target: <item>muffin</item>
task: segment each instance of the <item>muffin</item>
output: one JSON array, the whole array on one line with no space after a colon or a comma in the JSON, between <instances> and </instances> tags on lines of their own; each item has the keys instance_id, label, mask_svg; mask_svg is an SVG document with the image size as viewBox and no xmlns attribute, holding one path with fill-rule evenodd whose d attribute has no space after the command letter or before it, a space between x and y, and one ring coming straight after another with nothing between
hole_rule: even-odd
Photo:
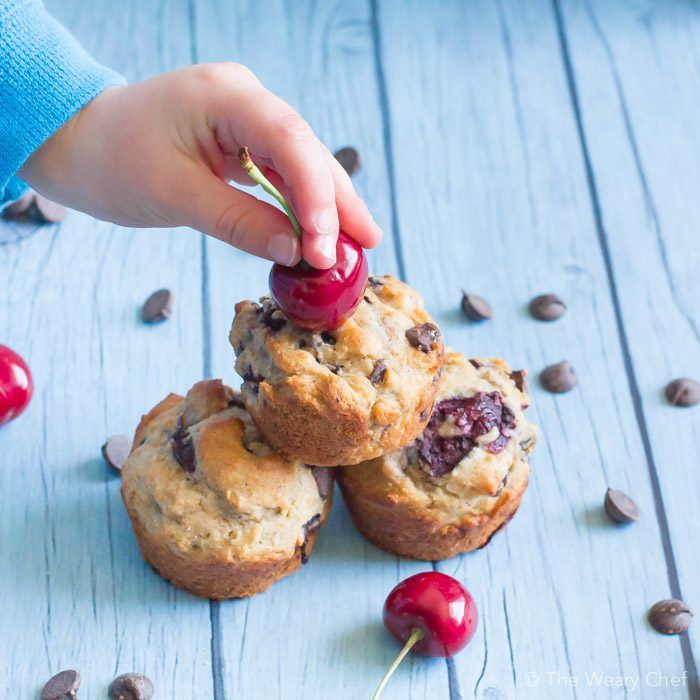
<instances>
[{"instance_id":1,"label":"muffin","mask_svg":"<svg viewBox=\"0 0 700 700\"><path fill-rule=\"evenodd\" d=\"M329 514L332 497L332 479L329 470L310 468L298 461L285 459L265 444L244 407L240 394L223 385L218 379L196 383L184 398L172 393L140 420L130 455L122 469L122 497L144 557L166 580L199 596L215 599L246 597L266 590L272 583L294 572L310 555L318 530Z\"/></svg>"},{"instance_id":2,"label":"muffin","mask_svg":"<svg viewBox=\"0 0 700 700\"><path fill-rule=\"evenodd\" d=\"M258 303L244 301L237 304L230 339L237 356L236 369L243 379L242 394L246 406L268 443L280 452L313 465L328 466L358 463L393 451L412 442L428 422L434 398L444 349L439 329L424 309L421 296L401 281L386 275L382 277L370 277L360 306L346 322L334 331L317 333L303 330L284 317L272 299L265 297Z\"/></svg>"},{"instance_id":3,"label":"muffin","mask_svg":"<svg viewBox=\"0 0 700 700\"><path fill-rule=\"evenodd\" d=\"M403 556L427 560L441 560L484 546L495 532L513 518L530 478L529 454L538 438L538 428L525 419L524 410L528 404L525 371L512 372L503 360L468 360L460 353L448 351L445 356L434 409L425 431L409 446L373 460L335 470L344 499L356 525L365 537L381 548Z\"/></svg>"}]
</instances>

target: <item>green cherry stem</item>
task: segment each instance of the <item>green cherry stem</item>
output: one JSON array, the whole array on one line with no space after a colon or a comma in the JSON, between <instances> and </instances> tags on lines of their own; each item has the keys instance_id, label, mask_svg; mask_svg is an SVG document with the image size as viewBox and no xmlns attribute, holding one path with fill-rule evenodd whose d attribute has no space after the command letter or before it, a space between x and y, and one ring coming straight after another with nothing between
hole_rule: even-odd
<instances>
[{"instance_id":1,"label":"green cherry stem","mask_svg":"<svg viewBox=\"0 0 700 700\"><path fill-rule=\"evenodd\" d=\"M297 218L288 202L275 186L270 182L255 164L250 156L247 146L239 148L239 158L241 165L253 181L257 183L280 203L291 222L297 237L301 240L302 234L301 227Z\"/></svg>"},{"instance_id":2,"label":"green cherry stem","mask_svg":"<svg viewBox=\"0 0 700 700\"><path fill-rule=\"evenodd\" d=\"M380 695L385 687L390 678L403 659L409 652L415 644L422 640L425 636L423 630L419 628L413 628L410 635L402 649L386 673L372 696L372 700L379 700Z\"/></svg>"}]
</instances>

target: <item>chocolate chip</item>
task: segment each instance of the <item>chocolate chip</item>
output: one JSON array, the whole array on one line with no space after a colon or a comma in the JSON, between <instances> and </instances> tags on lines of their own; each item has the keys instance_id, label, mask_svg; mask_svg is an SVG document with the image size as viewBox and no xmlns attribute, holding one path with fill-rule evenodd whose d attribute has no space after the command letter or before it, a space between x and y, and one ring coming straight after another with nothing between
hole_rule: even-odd
<instances>
[{"instance_id":1,"label":"chocolate chip","mask_svg":"<svg viewBox=\"0 0 700 700\"><path fill-rule=\"evenodd\" d=\"M693 611L683 601L675 599L666 599L658 602L652 606L648 613L648 619L653 628L664 634L682 634L686 632L691 625L694 615Z\"/></svg>"},{"instance_id":2,"label":"chocolate chip","mask_svg":"<svg viewBox=\"0 0 700 700\"><path fill-rule=\"evenodd\" d=\"M128 437L121 435L115 435L107 438L106 442L101 447L102 454L108 466L120 472L124 463L131 452L132 442Z\"/></svg>"},{"instance_id":3,"label":"chocolate chip","mask_svg":"<svg viewBox=\"0 0 700 700\"><path fill-rule=\"evenodd\" d=\"M320 335L323 342L332 346L336 345L336 338L330 333L326 331L325 331L320 334Z\"/></svg>"},{"instance_id":4,"label":"chocolate chip","mask_svg":"<svg viewBox=\"0 0 700 700\"><path fill-rule=\"evenodd\" d=\"M540 381L544 389L553 393L564 393L569 391L577 385L577 378L574 369L568 361L563 361L556 364L550 365L543 370L540 376Z\"/></svg>"},{"instance_id":5,"label":"chocolate chip","mask_svg":"<svg viewBox=\"0 0 700 700\"><path fill-rule=\"evenodd\" d=\"M405 335L409 343L424 353L428 353L436 347L440 338L440 331L433 323L425 323L407 330Z\"/></svg>"},{"instance_id":6,"label":"chocolate chip","mask_svg":"<svg viewBox=\"0 0 700 700\"><path fill-rule=\"evenodd\" d=\"M639 520L640 514L638 506L628 495L621 491L614 489L608 488L605 495L604 507L607 514L615 523L623 524Z\"/></svg>"},{"instance_id":7,"label":"chocolate chip","mask_svg":"<svg viewBox=\"0 0 700 700\"><path fill-rule=\"evenodd\" d=\"M178 425L171 439L171 447L173 456L180 466L189 473L194 473L196 464L196 456L191 434L180 418Z\"/></svg>"},{"instance_id":8,"label":"chocolate chip","mask_svg":"<svg viewBox=\"0 0 700 700\"><path fill-rule=\"evenodd\" d=\"M125 673L114 679L109 686L108 691L108 697L112 700L151 700L154 694L154 685L148 677L138 673Z\"/></svg>"},{"instance_id":9,"label":"chocolate chip","mask_svg":"<svg viewBox=\"0 0 700 700\"><path fill-rule=\"evenodd\" d=\"M141 312L141 316L143 321L150 324L162 322L168 318L172 313L173 295L171 291L167 289L159 289L150 295L143 305Z\"/></svg>"},{"instance_id":10,"label":"chocolate chip","mask_svg":"<svg viewBox=\"0 0 700 700\"><path fill-rule=\"evenodd\" d=\"M489 303L483 298L477 295L463 292L461 306L462 310L466 317L473 321L480 321L488 319L492 317L492 310Z\"/></svg>"},{"instance_id":11,"label":"chocolate chip","mask_svg":"<svg viewBox=\"0 0 700 700\"><path fill-rule=\"evenodd\" d=\"M264 380L264 377L253 370L251 365L249 365L242 376L243 380L251 383L258 384Z\"/></svg>"},{"instance_id":12,"label":"chocolate chip","mask_svg":"<svg viewBox=\"0 0 700 700\"><path fill-rule=\"evenodd\" d=\"M482 364L476 360L472 359L469 359L469 363L476 369L480 369L478 368L482 367Z\"/></svg>"},{"instance_id":13,"label":"chocolate chip","mask_svg":"<svg viewBox=\"0 0 700 700\"><path fill-rule=\"evenodd\" d=\"M527 395L529 389L527 377L527 370L515 370L510 373L510 377L514 382L519 391Z\"/></svg>"},{"instance_id":14,"label":"chocolate chip","mask_svg":"<svg viewBox=\"0 0 700 700\"><path fill-rule=\"evenodd\" d=\"M529 311L533 318L543 321L553 321L563 316L567 308L562 299L556 295L551 293L540 295L532 299L529 305Z\"/></svg>"},{"instance_id":15,"label":"chocolate chip","mask_svg":"<svg viewBox=\"0 0 700 700\"><path fill-rule=\"evenodd\" d=\"M371 304L372 304L372 302L370 298L366 295L363 298L366 303Z\"/></svg>"},{"instance_id":16,"label":"chocolate chip","mask_svg":"<svg viewBox=\"0 0 700 700\"><path fill-rule=\"evenodd\" d=\"M385 282L374 276L369 276L368 281L368 282L370 286L375 288L384 286Z\"/></svg>"},{"instance_id":17,"label":"chocolate chip","mask_svg":"<svg viewBox=\"0 0 700 700\"><path fill-rule=\"evenodd\" d=\"M384 382L387 371L387 367L384 360L380 359L375 362L372 370L369 376L371 383L376 385Z\"/></svg>"},{"instance_id":18,"label":"chocolate chip","mask_svg":"<svg viewBox=\"0 0 700 700\"><path fill-rule=\"evenodd\" d=\"M301 564L306 564L308 560L308 555L306 549L308 537L309 534L320 526L320 521L321 517L320 514L316 514L304 525L303 529L304 541L300 547L301 559Z\"/></svg>"},{"instance_id":19,"label":"chocolate chip","mask_svg":"<svg viewBox=\"0 0 700 700\"><path fill-rule=\"evenodd\" d=\"M329 468L323 467L310 467L317 484L319 495L323 500L327 499L331 491L333 484L333 477Z\"/></svg>"},{"instance_id":20,"label":"chocolate chip","mask_svg":"<svg viewBox=\"0 0 700 700\"><path fill-rule=\"evenodd\" d=\"M342 365L336 364L332 365L328 365L331 372L337 375L339 375L341 370L342 370Z\"/></svg>"},{"instance_id":21,"label":"chocolate chip","mask_svg":"<svg viewBox=\"0 0 700 700\"><path fill-rule=\"evenodd\" d=\"M672 405L680 407L688 407L696 405L700 402L700 383L692 379L685 378L681 378L673 381L668 384L665 389L665 396Z\"/></svg>"},{"instance_id":22,"label":"chocolate chip","mask_svg":"<svg viewBox=\"0 0 700 700\"><path fill-rule=\"evenodd\" d=\"M281 312L273 314L263 316L263 321L264 325L274 332L281 330L286 324L286 320L281 314Z\"/></svg>"},{"instance_id":23,"label":"chocolate chip","mask_svg":"<svg viewBox=\"0 0 700 700\"><path fill-rule=\"evenodd\" d=\"M347 146L337 150L334 156L341 165L350 177L353 175L361 168L360 159L358 151L353 147Z\"/></svg>"},{"instance_id":24,"label":"chocolate chip","mask_svg":"<svg viewBox=\"0 0 700 700\"><path fill-rule=\"evenodd\" d=\"M75 698L80 687L81 678L80 673L75 670L65 670L58 673L48 680L41 692L41 700L63 700L66 698Z\"/></svg>"},{"instance_id":25,"label":"chocolate chip","mask_svg":"<svg viewBox=\"0 0 700 700\"><path fill-rule=\"evenodd\" d=\"M299 340L298 344L298 348L300 349L304 349L308 347L308 341L303 338Z\"/></svg>"}]
</instances>

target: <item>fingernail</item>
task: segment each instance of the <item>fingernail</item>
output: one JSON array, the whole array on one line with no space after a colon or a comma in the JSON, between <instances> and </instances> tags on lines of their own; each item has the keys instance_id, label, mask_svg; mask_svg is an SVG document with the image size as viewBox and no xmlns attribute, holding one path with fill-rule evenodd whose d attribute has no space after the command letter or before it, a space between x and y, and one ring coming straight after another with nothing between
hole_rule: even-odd
<instances>
[{"instance_id":1,"label":"fingernail","mask_svg":"<svg viewBox=\"0 0 700 700\"><path fill-rule=\"evenodd\" d=\"M336 261L336 239L329 236L322 236L318 238L318 248L320 253L329 261L334 264Z\"/></svg>"},{"instance_id":2,"label":"fingernail","mask_svg":"<svg viewBox=\"0 0 700 700\"><path fill-rule=\"evenodd\" d=\"M272 235L269 240L267 250L269 257L278 263L285 266L289 266L294 263L296 256L298 241L295 235L281 233Z\"/></svg>"},{"instance_id":3,"label":"fingernail","mask_svg":"<svg viewBox=\"0 0 700 700\"><path fill-rule=\"evenodd\" d=\"M315 221L315 229L318 234L323 235L332 233L334 225L336 222L336 215L334 209L324 209L317 214Z\"/></svg>"}]
</instances>

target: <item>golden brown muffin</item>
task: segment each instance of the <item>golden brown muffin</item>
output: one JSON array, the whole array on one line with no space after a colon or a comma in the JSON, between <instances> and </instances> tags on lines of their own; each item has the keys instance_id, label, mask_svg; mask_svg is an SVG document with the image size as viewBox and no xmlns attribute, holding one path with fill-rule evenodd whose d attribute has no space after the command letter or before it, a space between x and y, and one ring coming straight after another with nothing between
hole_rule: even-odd
<instances>
[{"instance_id":1,"label":"golden brown muffin","mask_svg":"<svg viewBox=\"0 0 700 700\"><path fill-rule=\"evenodd\" d=\"M445 354L435 405L427 428L410 446L373 460L335 470L344 499L358 529L371 541L382 549L408 557L429 560L442 560L483 546L516 512L528 483L530 469L528 456L538 437L538 428L526 420L523 410L528 404L524 371L512 372L503 360L468 360L460 353L449 351Z\"/></svg>"},{"instance_id":2,"label":"golden brown muffin","mask_svg":"<svg viewBox=\"0 0 700 700\"><path fill-rule=\"evenodd\" d=\"M130 455L122 469L122 496L144 557L166 580L197 595L214 599L245 597L264 591L274 582L298 569L312 551L318 529L326 520L332 501L332 478L328 470L310 468L300 462L283 458L264 443L243 404L240 394L223 385L219 379L196 383L185 398L172 394L141 419Z\"/></svg>"},{"instance_id":3,"label":"golden brown muffin","mask_svg":"<svg viewBox=\"0 0 700 700\"><path fill-rule=\"evenodd\" d=\"M259 304L246 300L237 304L230 339L237 355L236 370L244 379L242 394L247 408L268 442L278 451L313 465L332 466L357 463L386 453L410 443L426 426L434 398L444 348L439 330L425 310L420 295L405 284L389 275L369 278L363 301L349 320L332 332L314 333L301 329L285 318L272 299L264 297Z\"/></svg>"}]
</instances>

